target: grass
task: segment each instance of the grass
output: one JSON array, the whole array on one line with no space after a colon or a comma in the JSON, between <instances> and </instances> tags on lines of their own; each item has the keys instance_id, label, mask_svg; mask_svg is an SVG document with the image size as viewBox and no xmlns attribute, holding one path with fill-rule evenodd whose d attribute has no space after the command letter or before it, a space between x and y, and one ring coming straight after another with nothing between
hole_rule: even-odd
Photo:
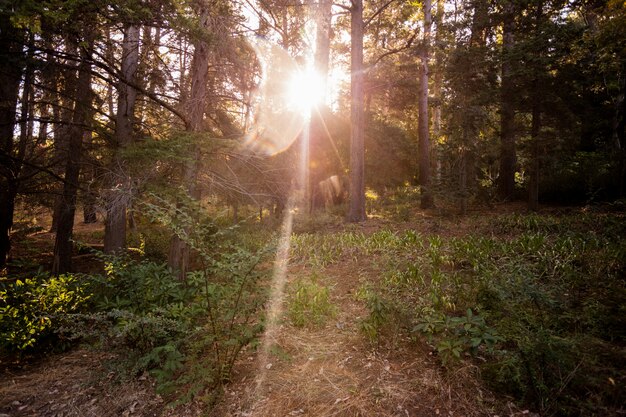
<instances>
[{"instance_id":1,"label":"grass","mask_svg":"<svg viewBox=\"0 0 626 417\"><path fill-rule=\"evenodd\" d=\"M360 325L366 337L378 344L389 336L389 327L421 340L430 345L444 366L454 370L468 362L480 367L483 379L493 390L514 397L521 404L547 415L609 415L626 406L618 388L626 382L626 353L623 349L626 337L626 268L625 219L619 214L581 212L563 215L509 214L473 222L477 227L470 233L460 234L454 221L440 222L441 229L438 233L422 234L409 230L401 232L385 229L368 234L351 230L328 234L303 234L294 236L294 261L310 267L323 268L343 262L378 266L378 273L371 276L360 298L370 312Z\"/></svg>"},{"instance_id":2,"label":"grass","mask_svg":"<svg viewBox=\"0 0 626 417\"><path fill-rule=\"evenodd\" d=\"M332 303L330 299L330 288L322 285L318 283L315 277L311 279L301 279L296 281L290 297L288 312L290 320L295 327L314 327L321 326L336 315L336 308Z\"/></svg>"},{"instance_id":3,"label":"grass","mask_svg":"<svg viewBox=\"0 0 626 417\"><path fill-rule=\"evenodd\" d=\"M323 218L323 227L317 227L312 219L293 236L290 263L299 276L293 281L286 311L291 324L270 350L273 364L270 381L275 392L262 406L269 414L286 415L302 408L316 415L343 413L367 415L395 415L398 403L411 413L434 415L437 411L454 410L456 415L503 414L494 398L513 398L519 406L548 416L617 415L625 406L622 386L626 383L626 284L625 220L623 214L571 209L568 213L421 218L412 222L386 223L375 220L362 225L337 226L332 218ZM134 349L146 344L145 367L164 371L155 375L163 387L187 368L195 370L179 381L199 398L204 394L193 387L215 373L206 367L208 355L220 355L238 337L222 337L239 319L230 320L235 309L225 304L218 312L221 303L241 298L228 287L245 262L227 257L228 251L215 260L225 269L222 282L211 272L209 286L203 284L190 293L194 303L166 303L168 317L176 317L197 306L200 319L184 344L161 343L161 330L174 330L161 308L116 328ZM169 279L144 268L130 276L120 276L119 285L131 285L132 280L143 277L136 296L152 306L157 298L176 296ZM234 239L239 249L253 252L274 236L266 227L242 224L235 233L219 237L222 246ZM164 240L150 224L141 224L156 233L143 237L147 250ZM254 288L242 287L245 298L254 294ZM213 352L217 339L225 342L219 352ZM206 323L207 307L217 321ZM244 352L254 355L254 343ZM140 308L143 304L134 300L131 305ZM119 272L130 273L128 264ZM222 336L214 338L216 328Z\"/></svg>"}]
</instances>

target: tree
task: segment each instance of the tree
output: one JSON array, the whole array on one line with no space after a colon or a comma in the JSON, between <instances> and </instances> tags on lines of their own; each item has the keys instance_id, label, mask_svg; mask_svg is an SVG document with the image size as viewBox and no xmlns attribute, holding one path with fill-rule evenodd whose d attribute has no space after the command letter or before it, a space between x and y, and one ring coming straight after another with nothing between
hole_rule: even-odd
<instances>
[{"instance_id":1,"label":"tree","mask_svg":"<svg viewBox=\"0 0 626 417\"><path fill-rule=\"evenodd\" d=\"M73 244L72 239L77 193L79 186L80 164L82 156L83 139L85 134L85 128L90 122L89 117L93 96L91 89L91 59L93 44L95 36L94 28L89 25L84 25L82 40L77 40L77 44L82 44L80 48L81 52L77 70L78 76L75 81L70 78L69 82L76 83L72 89L74 100L71 124L67 131L68 137L68 153L66 157L66 162L61 207L55 241L52 270L52 274L57 275L72 271L72 256Z\"/></svg>"},{"instance_id":2,"label":"tree","mask_svg":"<svg viewBox=\"0 0 626 417\"><path fill-rule=\"evenodd\" d=\"M434 207L434 199L431 188L430 138L429 100L428 99L429 86L428 62L430 54L430 40L432 20L431 13L431 0L425 0L423 4L423 11L424 15L423 26L423 41L420 50L419 96L419 101L418 108L419 114L418 118L419 156L419 181L421 189L421 208L426 209Z\"/></svg>"},{"instance_id":3,"label":"tree","mask_svg":"<svg viewBox=\"0 0 626 417\"><path fill-rule=\"evenodd\" d=\"M10 248L10 238L9 233L13 223L13 216L18 188L17 178L20 162L14 158L15 154L14 132L16 112L20 83L24 66L23 59L23 41L25 35L23 31L15 27L11 21L11 15L9 10L0 9L0 152L0 269L5 267Z\"/></svg>"},{"instance_id":4,"label":"tree","mask_svg":"<svg viewBox=\"0 0 626 417\"><path fill-rule=\"evenodd\" d=\"M541 86L541 79L544 78L544 69L541 61L544 47L534 51L537 56L538 65L534 65L531 86L531 148L530 177L528 193L528 205L530 210L537 211L539 207L539 186L540 164L540 152L539 154L541 127L542 127L541 116L543 104ZM543 0L539 0L535 6L533 33L539 40L544 38L543 30L543 12L544 4Z\"/></svg>"},{"instance_id":5,"label":"tree","mask_svg":"<svg viewBox=\"0 0 626 417\"><path fill-rule=\"evenodd\" d=\"M351 21L351 47L350 51L351 61L351 110L350 157L350 193L349 210L347 218L348 222L360 222L366 220L365 206L364 147L364 139L365 135L364 126L363 80L364 76L363 55L363 39L364 29L362 0L352 0L350 9Z\"/></svg>"},{"instance_id":6,"label":"tree","mask_svg":"<svg viewBox=\"0 0 626 417\"><path fill-rule=\"evenodd\" d=\"M210 5L205 1L200 1L198 5L199 27L202 31L200 36L194 41L194 50L191 68L191 89L189 99L186 105L189 116L185 129L192 134L201 132L204 117L205 105L205 99L207 88L207 81L209 66L209 44L207 38L211 32L211 26ZM168 260L168 265L178 272L180 279L185 277L189 267L190 248L184 237L174 233L170 244ZM183 178L189 197L195 200L199 200L201 193L197 183L200 166L200 149L198 145L192 145L191 154L185 164ZM189 235L189 230L184 231Z\"/></svg>"},{"instance_id":7,"label":"tree","mask_svg":"<svg viewBox=\"0 0 626 417\"><path fill-rule=\"evenodd\" d=\"M514 36L515 28L515 6L512 0L505 0L503 7L503 21L501 77L500 113L501 121L500 135L501 139L499 185L499 193L501 198L508 200L514 198L515 188L515 176L517 159L516 154L515 127L515 87L513 71L513 51L515 44Z\"/></svg>"},{"instance_id":8,"label":"tree","mask_svg":"<svg viewBox=\"0 0 626 417\"><path fill-rule=\"evenodd\" d=\"M104 251L109 254L124 249L126 244L126 237L127 211L129 195L129 185L130 179L126 173L127 165L119 154L120 149L127 147L133 141L133 127L134 111L137 92L128 82L136 83L135 75L138 66L139 52L139 37L140 29L139 25L132 23L127 23L124 28L124 36L122 44L121 73L122 77L118 84L118 98L115 131L114 139L115 143L114 156L111 168L111 174L113 178L112 190L107 193L107 214L105 226Z\"/></svg>"},{"instance_id":9,"label":"tree","mask_svg":"<svg viewBox=\"0 0 626 417\"><path fill-rule=\"evenodd\" d=\"M322 144L329 144L323 140L327 138L326 130L324 126L326 122L323 117L322 110L326 97L329 68L330 52L332 13L332 1L328 0L321 0L315 9L316 33L316 38L314 58L314 66L316 74L319 78L323 92L318 108L313 109L310 126L310 132L308 144L308 160L306 163L309 177L307 187L308 210L312 211L315 205L314 201L316 197L316 185L330 175L323 170L321 161L323 160Z\"/></svg>"}]
</instances>

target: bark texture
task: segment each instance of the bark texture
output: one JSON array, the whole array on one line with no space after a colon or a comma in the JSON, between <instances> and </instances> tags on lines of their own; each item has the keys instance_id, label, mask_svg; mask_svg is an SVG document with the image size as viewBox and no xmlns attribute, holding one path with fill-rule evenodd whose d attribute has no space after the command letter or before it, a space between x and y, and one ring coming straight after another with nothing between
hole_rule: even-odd
<instances>
[{"instance_id":1,"label":"bark texture","mask_svg":"<svg viewBox=\"0 0 626 417\"><path fill-rule=\"evenodd\" d=\"M88 32L83 46L81 50L81 61L79 65L75 93L75 101L73 109L72 123L67 131L69 144L66 159L65 172L61 204L55 241L52 271L53 276L69 272L72 268L72 253L73 245L72 238L80 171L80 164L82 157L82 151L84 131L84 127L87 123L93 97L91 89L91 68L90 61L93 42L93 34Z\"/></svg>"},{"instance_id":2,"label":"bark texture","mask_svg":"<svg viewBox=\"0 0 626 417\"><path fill-rule=\"evenodd\" d=\"M16 162L10 158L14 152L14 132L17 102L22 71L21 33L13 26L8 16L0 15L0 152L0 270L5 267L10 250L10 232L13 222L15 200L18 190L16 170Z\"/></svg>"},{"instance_id":3,"label":"bark texture","mask_svg":"<svg viewBox=\"0 0 626 417\"><path fill-rule=\"evenodd\" d=\"M364 160L365 151L364 146L364 105L363 101L364 95L363 80L364 76L363 59L363 35L364 29L362 0L352 0L351 15L351 130L350 153L350 197L348 217L348 222L361 222L366 220L365 203Z\"/></svg>"},{"instance_id":4,"label":"bark texture","mask_svg":"<svg viewBox=\"0 0 626 417\"><path fill-rule=\"evenodd\" d=\"M207 86L210 53L208 41L199 38L194 45L194 52L191 67L191 90L187 106L189 117L187 125L187 131L194 132L200 132L203 124ZM174 234L171 240L168 257L168 264L172 269L177 271L179 278L184 279L189 269L190 247L183 237ZM193 199L198 200L201 195L197 180L200 164L200 150L197 145L193 145L190 160L185 164L184 181L187 186L188 195ZM199 9L200 25L206 32L211 29L210 23L209 6L206 2L202 2ZM184 232L189 235L189 226Z\"/></svg>"},{"instance_id":5,"label":"bark texture","mask_svg":"<svg viewBox=\"0 0 626 417\"><path fill-rule=\"evenodd\" d=\"M418 104L418 132L419 172L419 182L421 189L421 208L426 209L434 207L434 199L431 188L430 144L428 97L429 91L428 83L429 79L428 67L428 63L430 52L430 41L432 21L431 12L431 0L425 0L423 3L424 21L424 34L420 57L419 85Z\"/></svg>"},{"instance_id":6,"label":"bark texture","mask_svg":"<svg viewBox=\"0 0 626 417\"><path fill-rule=\"evenodd\" d=\"M510 200L514 197L515 189L516 154L514 94L515 94L511 53L514 47L514 39L515 23L514 6L511 1L507 1L504 6L503 25L503 57L501 71L502 82L501 87L501 103L500 107L501 117L501 127L500 136L501 140L500 159L499 190L500 197L505 200Z\"/></svg>"},{"instance_id":7,"label":"bark texture","mask_svg":"<svg viewBox=\"0 0 626 417\"><path fill-rule=\"evenodd\" d=\"M116 152L111 169L113 180L112 187L107 196L107 213L105 225L104 252L113 253L124 249L126 245L126 224L130 185L130 180L128 176L125 161L119 156L119 150L131 144L133 140L133 126L134 114L137 91L124 81L134 81L138 66L139 50L139 37L140 29L138 25L128 24L124 29L124 38L122 44L122 51L121 72L124 79L119 81L116 121L115 142Z\"/></svg>"}]
</instances>

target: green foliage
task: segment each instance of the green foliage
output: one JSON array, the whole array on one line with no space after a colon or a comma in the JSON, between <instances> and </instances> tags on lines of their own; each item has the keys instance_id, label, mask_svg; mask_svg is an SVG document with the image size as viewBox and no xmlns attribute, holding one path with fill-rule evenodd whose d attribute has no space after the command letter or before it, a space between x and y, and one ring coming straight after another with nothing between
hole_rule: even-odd
<instances>
[{"instance_id":1,"label":"green foliage","mask_svg":"<svg viewBox=\"0 0 626 417\"><path fill-rule=\"evenodd\" d=\"M361 232L344 231L340 233L330 234L320 234L306 233L292 235L292 259L297 262L303 262L315 268L325 267L341 260L351 259L356 261L362 255L386 254L405 246L404 237L388 230L383 230L367 236Z\"/></svg>"},{"instance_id":2,"label":"green foliage","mask_svg":"<svg viewBox=\"0 0 626 417\"><path fill-rule=\"evenodd\" d=\"M261 266L272 249L269 233L258 233L247 239L240 239L228 228L220 228L209 218L202 215L199 205L187 200L178 205L170 204L161 198L149 195L149 202L143 203L148 217L158 220L163 235L171 235L171 231L163 233L165 227L178 232L195 250L194 269L182 280L164 264L145 258L146 240L138 235L138 248L114 256L95 254L104 265L104 274L92 276L65 275L57 277L39 275L33 278L3 278L0 282L0 323L1 349L12 352L46 348L46 341L87 341L119 353L116 365L122 376L133 376L147 371L155 377L157 389L172 401L186 401L199 396L209 403L217 399L225 382L229 380L232 368L242 350L257 343L257 338L263 328L262 311L266 298L266 270Z\"/></svg>"},{"instance_id":3,"label":"green foliage","mask_svg":"<svg viewBox=\"0 0 626 417\"><path fill-rule=\"evenodd\" d=\"M447 367L455 367L458 361L476 359L483 371L482 375L491 386L548 415L578 415L581 407L587 415L599 415L624 405L617 392L626 356L619 347L626 339L626 289L623 278L626 271L626 248L623 242L624 222L620 215L596 214L589 210L584 213L558 216L520 215L501 216L483 224L481 232L494 233L491 237L483 237L485 233L460 237L422 236L412 232L388 235L378 232L376 237L364 238L358 250L367 254L377 240L386 241L387 247L379 252L385 260L382 278L375 291L368 285L360 296L368 304L369 314L361 327L373 342L395 334L387 331L392 322L398 331L408 329L428 343Z\"/></svg>"},{"instance_id":4,"label":"green foliage","mask_svg":"<svg viewBox=\"0 0 626 417\"><path fill-rule=\"evenodd\" d=\"M377 292L366 289L364 295L369 314L365 319L361 321L360 326L361 331L365 334L371 343L379 344L383 330L389 324L391 317L388 301L382 298Z\"/></svg>"},{"instance_id":5,"label":"green foliage","mask_svg":"<svg viewBox=\"0 0 626 417\"><path fill-rule=\"evenodd\" d=\"M293 325L297 327L316 326L322 325L327 321L335 316L336 312L336 307L330 302L330 289L315 282L312 282L302 279L297 281L290 297L289 308L289 317Z\"/></svg>"},{"instance_id":6,"label":"green foliage","mask_svg":"<svg viewBox=\"0 0 626 417\"><path fill-rule=\"evenodd\" d=\"M475 356L483 345L491 353L496 342L501 340L497 334L496 330L487 326L483 317L476 315L468 308L465 316L442 316L433 311L429 315L419 318L413 330L426 335L431 343L436 342L436 349L444 363L450 363L451 360L460 359L463 353L469 353Z\"/></svg>"},{"instance_id":7,"label":"green foliage","mask_svg":"<svg viewBox=\"0 0 626 417\"><path fill-rule=\"evenodd\" d=\"M0 278L0 347L3 352L10 353L21 352L32 348L41 343L47 338L53 337L55 332L62 324L69 314L80 311L87 303L90 297L89 283L85 278L75 275L63 275L56 277L50 277L42 274L29 278L22 279L16 278Z\"/></svg>"},{"instance_id":8,"label":"green foliage","mask_svg":"<svg viewBox=\"0 0 626 417\"><path fill-rule=\"evenodd\" d=\"M135 374L148 370L157 379L157 390L179 401L187 401L203 392L212 393L228 380L233 365L241 350L255 341L263 326L258 316L265 299L259 280L265 275L257 266L265 253L254 254L240 247L232 246L230 252L223 252L202 270L190 272L185 280L179 280L166 266L147 261L134 261L127 257L108 258L105 276L101 278L96 302L100 309L107 311L107 318L111 323L106 342L126 351L132 360L125 360L129 373Z\"/></svg>"}]
</instances>

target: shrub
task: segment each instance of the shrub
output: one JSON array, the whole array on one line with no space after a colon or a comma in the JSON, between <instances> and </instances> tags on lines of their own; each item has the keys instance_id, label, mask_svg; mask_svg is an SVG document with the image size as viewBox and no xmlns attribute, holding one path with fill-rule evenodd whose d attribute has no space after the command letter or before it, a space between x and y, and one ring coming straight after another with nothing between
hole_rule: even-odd
<instances>
[{"instance_id":1,"label":"shrub","mask_svg":"<svg viewBox=\"0 0 626 417\"><path fill-rule=\"evenodd\" d=\"M62 275L55 278L40 274L30 278L21 279L15 278L0 278L0 346L5 353L10 354L20 353L33 348L39 344L41 348L51 345L43 343L45 339L52 343L56 332L68 314L79 312L86 305L90 297L89 281L84 277L77 275Z\"/></svg>"},{"instance_id":2,"label":"shrub","mask_svg":"<svg viewBox=\"0 0 626 417\"><path fill-rule=\"evenodd\" d=\"M588 213L566 216L512 215L498 217L485 225L486 230L496 232L492 237L468 236L456 238L402 234L395 239L386 238L386 268L380 283L364 297L370 311L362 326L371 340L386 336L387 323L394 323L399 330L408 329L431 345L445 366L455 367L459 359L477 357L486 382L495 390L514 397L525 406L534 408L544 415L607 415L625 406L618 393L626 358L620 347L626 339L626 292L623 278L626 273L626 250L622 239L624 228L623 217Z\"/></svg>"}]
</instances>

